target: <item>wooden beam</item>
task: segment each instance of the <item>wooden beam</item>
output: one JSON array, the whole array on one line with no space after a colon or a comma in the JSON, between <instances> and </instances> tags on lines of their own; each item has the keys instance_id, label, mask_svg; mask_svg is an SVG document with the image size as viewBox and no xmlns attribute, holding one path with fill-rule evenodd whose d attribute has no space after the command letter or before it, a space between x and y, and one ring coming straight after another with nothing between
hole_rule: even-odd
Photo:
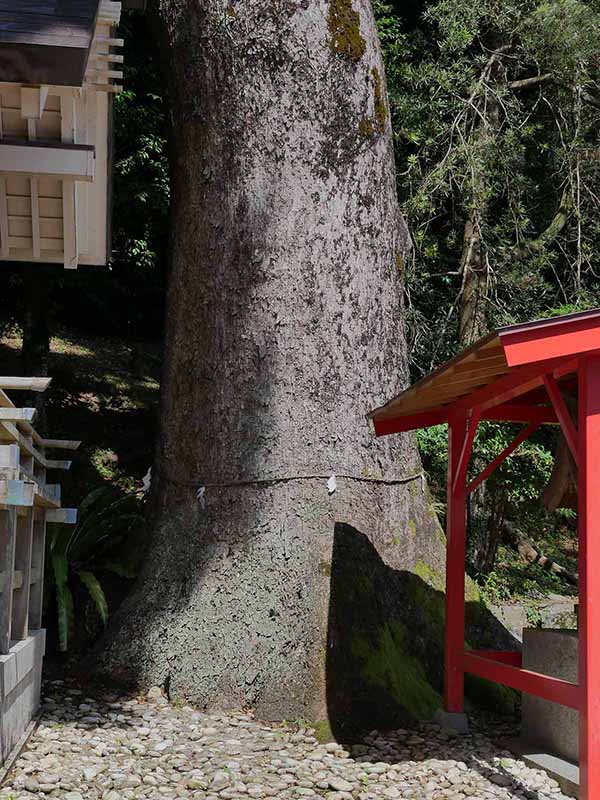
<instances>
[{"instance_id":1,"label":"wooden beam","mask_svg":"<svg viewBox=\"0 0 600 800\"><path fill-rule=\"evenodd\" d=\"M103 54L105 53L96 53L91 57L100 62L107 63L117 63L121 64L124 63L124 56L119 54L113 53Z\"/></svg>"},{"instance_id":2,"label":"wooden beam","mask_svg":"<svg viewBox=\"0 0 600 800\"><path fill-rule=\"evenodd\" d=\"M46 465L45 463L47 469L56 469L69 470L72 464L72 461L60 460L46 460Z\"/></svg>"},{"instance_id":3,"label":"wooden beam","mask_svg":"<svg viewBox=\"0 0 600 800\"><path fill-rule=\"evenodd\" d=\"M76 450L81 446L81 441L77 440L44 439L43 438L41 443L43 447L54 449Z\"/></svg>"},{"instance_id":4,"label":"wooden beam","mask_svg":"<svg viewBox=\"0 0 600 800\"><path fill-rule=\"evenodd\" d=\"M44 176L57 179L65 179L89 182L94 181L95 167L95 147L86 145L76 145L66 146L59 144L51 145L34 142L14 143L3 139L0 143L0 172L5 176Z\"/></svg>"},{"instance_id":5,"label":"wooden beam","mask_svg":"<svg viewBox=\"0 0 600 800\"><path fill-rule=\"evenodd\" d=\"M32 422L37 412L35 408L12 408L0 408L0 420L4 421L15 422L23 421Z\"/></svg>"},{"instance_id":6,"label":"wooden beam","mask_svg":"<svg viewBox=\"0 0 600 800\"><path fill-rule=\"evenodd\" d=\"M508 446L495 458L488 464L480 474L469 483L466 490L467 495L473 492L483 481L487 480L494 471L527 439L539 428L539 422L532 422L522 430Z\"/></svg>"},{"instance_id":7,"label":"wooden beam","mask_svg":"<svg viewBox=\"0 0 600 800\"><path fill-rule=\"evenodd\" d=\"M32 565L30 582L31 582L29 610L29 628L33 630L42 627L43 592L44 588L44 581L45 547L46 529L45 512L34 514L34 520L32 540ZM37 576L36 580L32 579Z\"/></svg>"},{"instance_id":8,"label":"wooden beam","mask_svg":"<svg viewBox=\"0 0 600 800\"><path fill-rule=\"evenodd\" d=\"M449 407L394 417L374 418L373 422L376 435L381 436L410 431L447 423L448 419ZM483 411L481 415L481 420L500 422L536 422L540 424L554 424L558 422L554 409L549 406L533 406L516 403L505 403Z\"/></svg>"},{"instance_id":9,"label":"wooden beam","mask_svg":"<svg viewBox=\"0 0 600 800\"><path fill-rule=\"evenodd\" d=\"M2 594L0 594L0 654L8 654L10 646L12 613L14 569L17 519L16 509L0 510L0 564L4 570L5 578Z\"/></svg>"},{"instance_id":10,"label":"wooden beam","mask_svg":"<svg viewBox=\"0 0 600 800\"><path fill-rule=\"evenodd\" d=\"M558 703L571 708L579 709L579 686L568 681L541 674L504 663L492 658L485 658L473 652L466 651L463 656L463 666L465 671L490 681L495 682L549 701Z\"/></svg>"},{"instance_id":11,"label":"wooden beam","mask_svg":"<svg viewBox=\"0 0 600 800\"><path fill-rule=\"evenodd\" d=\"M579 797L583 800L596 800L600 795L600 586L598 571L600 560L600 492L599 488L600 468L600 356L595 354L581 358L578 379L578 421L580 455L578 474L578 567L579 581L578 670L580 690L579 723L579 755L580 777Z\"/></svg>"},{"instance_id":12,"label":"wooden beam","mask_svg":"<svg viewBox=\"0 0 600 800\"><path fill-rule=\"evenodd\" d=\"M3 377L0 377L0 389L7 390L21 390L39 392L44 392L51 382L52 378L42 377Z\"/></svg>"},{"instance_id":13,"label":"wooden beam","mask_svg":"<svg viewBox=\"0 0 600 800\"><path fill-rule=\"evenodd\" d=\"M96 44L100 44L111 47L124 47L124 39L120 38L96 37L93 43Z\"/></svg>"},{"instance_id":14,"label":"wooden beam","mask_svg":"<svg viewBox=\"0 0 600 800\"><path fill-rule=\"evenodd\" d=\"M20 463L20 450L18 444L11 444L7 445L0 445L0 474L8 470L18 470Z\"/></svg>"},{"instance_id":15,"label":"wooden beam","mask_svg":"<svg viewBox=\"0 0 600 800\"><path fill-rule=\"evenodd\" d=\"M468 410L479 405L483 411L508 402L542 385L544 375L565 366L567 360L562 358L556 358L517 368L493 382L459 400L455 401L451 406L457 411Z\"/></svg>"},{"instance_id":16,"label":"wooden beam","mask_svg":"<svg viewBox=\"0 0 600 800\"><path fill-rule=\"evenodd\" d=\"M77 141L76 130L75 98L73 90L64 90L60 95L61 127L61 139L62 143L74 143Z\"/></svg>"},{"instance_id":17,"label":"wooden beam","mask_svg":"<svg viewBox=\"0 0 600 800\"><path fill-rule=\"evenodd\" d=\"M0 504L6 507L11 506L20 507L24 508L33 506L35 489L35 484L31 482L14 479L0 479Z\"/></svg>"},{"instance_id":18,"label":"wooden beam","mask_svg":"<svg viewBox=\"0 0 600 800\"><path fill-rule=\"evenodd\" d=\"M64 267L67 269L76 269L78 265L77 219L77 212L75 182L74 180L63 180L63 236L64 258Z\"/></svg>"},{"instance_id":19,"label":"wooden beam","mask_svg":"<svg viewBox=\"0 0 600 800\"><path fill-rule=\"evenodd\" d=\"M50 523L75 524L77 523L77 509L73 508L61 508L59 509L51 509L46 512L46 522Z\"/></svg>"},{"instance_id":20,"label":"wooden beam","mask_svg":"<svg viewBox=\"0 0 600 800\"><path fill-rule=\"evenodd\" d=\"M549 319L544 329L534 326L499 332L507 361L510 366L516 366L538 362L545 359L560 357L572 357L579 354L600 349L600 319L589 314L582 313L581 315L565 318L558 317L555 321Z\"/></svg>"},{"instance_id":21,"label":"wooden beam","mask_svg":"<svg viewBox=\"0 0 600 800\"><path fill-rule=\"evenodd\" d=\"M8 259L10 251L9 242L8 213L7 198L6 179L0 175L0 253L3 259Z\"/></svg>"},{"instance_id":22,"label":"wooden beam","mask_svg":"<svg viewBox=\"0 0 600 800\"><path fill-rule=\"evenodd\" d=\"M468 428L463 443L458 462L456 466L453 488L454 493L458 490L458 487L463 487L465 483L472 447L481 415L480 408L475 408L471 417L468 423Z\"/></svg>"},{"instance_id":23,"label":"wooden beam","mask_svg":"<svg viewBox=\"0 0 600 800\"><path fill-rule=\"evenodd\" d=\"M537 422L540 424L556 424L558 421L554 409L550 406L532 406L524 404L514 403L506 403L501 405L492 407L482 413L482 419L498 422Z\"/></svg>"},{"instance_id":24,"label":"wooden beam","mask_svg":"<svg viewBox=\"0 0 600 800\"><path fill-rule=\"evenodd\" d=\"M576 465L578 463L578 435L571 415L567 407L557 382L551 374L546 374L543 379L546 389L560 423L562 431L564 435Z\"/></svg>"},{"instance_id":25,"label":"wooden beam","mask_svg":"<svg viewBox=\"0 0 600 800\"><path fill-rule=\"evenodd\" d=\"M41 244L40 219L38 181L38 177L30 177L30 184L31 210L32 236L32 242L33 256L36 260L41 258Z\"/></svg>"},{"instance_id":26,"label":"wooden beam","mask_svg":"<svg viewBox=\"0 0 600 800\"><path fill-rule=\"evenodd\" d=\"M522 667L522 652L518 651L477 650L472 650L468 652L473 655L511 665L520 668Z\"/></svg>"},{"instance_id":27,"label":"wooden beam","mask_svg":"<svg viewBox=\"0 0 600 800\"><path fill-rule=\"evenodd\" d=\"M444 705L447 712L454 713L464 713L464 674L462 659L465 643L465 568L466 546L466 509L464 485L456 480L463 455L468 434L466 414L452 416L449 425L447 495L447 507L445 622L444 691Z\"/></svg>"},{"instance_id":28,"label":"wooden beam","mask_svg":"<svg viewBox=\"0 0 600 800\"><path fill-rule=\"evenodd\" d=\"M15 557L15 570L21 573L21 583L19 587L13 586L14 593L12 613L11 636L12 640L22 640L28 637L28 632L31 564L33 527L34 520L32 508L26 515L18 519L17 523Z\"/></svg>"}]
</instances>

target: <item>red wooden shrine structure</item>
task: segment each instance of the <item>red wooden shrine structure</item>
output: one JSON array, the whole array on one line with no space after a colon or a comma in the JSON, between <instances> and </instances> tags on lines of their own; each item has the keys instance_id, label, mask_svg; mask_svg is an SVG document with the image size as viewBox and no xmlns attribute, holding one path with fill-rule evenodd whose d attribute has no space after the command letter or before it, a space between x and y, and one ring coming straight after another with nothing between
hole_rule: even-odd
<instances>
[{"instance_id":1,"label":"red wooden shrine structure","mask_svg":"<svg viewBox=\"0 0 600 800\"><path fill-rule=\"evenodd\" d=\"M448 713L464 712L464 674L469 673L578 710L580 735L580 799L597 800L600 796L600 309L501 328L484 338L370 414L378 437L448 422L449 434L446 579L445 680L445 708ZM466 504L468 495L483 481L542 424L559 424L578 469L579 591L579 666L578 684L523 669L519 652L474 651L465 649L465 594ZM483 420L524 424L520 434L478 476L468 479L468 464L478 423ZM577 397L577 422L572 416L564 396Z\"/></svg>"}]
</instances>

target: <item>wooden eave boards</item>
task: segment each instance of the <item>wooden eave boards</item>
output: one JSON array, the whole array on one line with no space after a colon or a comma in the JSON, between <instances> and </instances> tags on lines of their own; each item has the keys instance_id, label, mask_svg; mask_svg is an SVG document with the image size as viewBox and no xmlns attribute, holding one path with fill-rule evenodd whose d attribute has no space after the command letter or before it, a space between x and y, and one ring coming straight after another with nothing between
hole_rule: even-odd
<instances>
[{"instance_id":1,"label":"wooden eave boards","mask_svg":"<svg viewBox=\"0 0 600 800\"><path fill-rule=\"evenodd\" d=\"M580 354L600 350L600 308L586 311L504 327L491 333L368 415L374 422L444 410L498 381L516 368L525 368L559 359L571 359Z\"/></svg>"},{"instance_id":2,"label":"wooden eave boards","mask_svg":"<svg viewBox=\"0 0 600 800\"><path fill-rule=\"evenodd\" d=\"M7 0L0 0L0 74L3 80L17 83L77 86L82 84L86 68L99 6L99 0Z\"/></svg>"},{"instance_id":3,"label":"wooden eave boards","mask_svg":"<svg viewBox=\"0 0 600 800\"><path fill-rule=\"evenodd\" d=\"M112 95L121 90L123 56L117 52L124 42L113 34L121 16L121 3L114 0L23 0L17 13L25 19L16 23L15 0L0 0L0 260L29 262L62 263L66 269L76 269L79 264L105 266L110 254L110 212ZM64 35L76 50L85 41L85 62L82 69L65 77L23 73L20 82L10 78L15 74L2 70L2 52L7 42L2 40L2 19L6 20L3 34L9 38L25 64L28 58L27 37L33 37L53 54L53 60L63 65L70 59L52 39Z\"/></svg>"}]
</instances>

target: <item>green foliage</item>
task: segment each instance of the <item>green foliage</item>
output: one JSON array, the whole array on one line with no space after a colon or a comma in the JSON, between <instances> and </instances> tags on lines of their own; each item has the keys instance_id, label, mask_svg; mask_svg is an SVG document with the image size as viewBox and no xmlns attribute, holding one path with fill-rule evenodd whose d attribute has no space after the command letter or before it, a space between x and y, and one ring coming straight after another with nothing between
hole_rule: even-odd
<instances>
[{"instance_id":1,"label":"green foliage","mask_svg":"<svg viewBox=\"0 0 600 800\"><path fill-rule=\"evenodd\" d=\"M503 492L513 507L519 510L519 516L526 512L525 505L534 514L537 510L539 498L548 482L552 470L553 458L548 445L547 434L543 432L537 436L524 442L488 479L488 486L491 490ZM496 425L492 423L483 422L479 424L473 447L472 464L488 464L516 437L519 427L510 425ZM417 432L418 442L427 467L436 485L444 486L447 469L447 426L441 425Z\"/></svg>"},{"instance_id":2,"label":"green foliage","mask_svg":"<svg viewBox=\"0 0 600 800\"><path fill-rule=\"evenodd\" d=\"M413 372L419 375L457 350L457 323L464 287L461 260L466 222L474 217L481 233L485 320L488 327L536 317L558 306L577 308L600 304L598 281L594 270L600 248L598 147L600 126L599 49L600 16L597 2L590 0L512 0L501 4L494 0L421 0L408 4L378 1L374 3L385 58L397 157L399 194L415 243L414 259L407 267L407 290Z\"/></svg>"},{"instance_id":3,"label":"green foliage","mask_svg":"<svg viewBox=\"0 0 600 800\"><path fill-rule=\"evenodd\" d=\"M46 588L51 594L56 608L60 651L66 651L78 621L76 610L82 610L75 598L79 597L79 589L84 588L102 623L106 625L109 615L108 601L98 575L113 573L121 577L134 578L143 552L143 519L140 500L133 494L124 495L109 487L102 487L91 492L80 504L78 523L74 526L59 524L49 524L47 539L47 563Z\"/></svg>"}]
</instances>

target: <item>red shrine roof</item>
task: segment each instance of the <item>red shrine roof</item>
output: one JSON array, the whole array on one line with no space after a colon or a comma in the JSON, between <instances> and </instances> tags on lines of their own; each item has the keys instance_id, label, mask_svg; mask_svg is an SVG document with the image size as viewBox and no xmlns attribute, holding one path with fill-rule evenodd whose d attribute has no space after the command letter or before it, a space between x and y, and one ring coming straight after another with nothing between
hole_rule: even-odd
<instances>
[{"instance_id":1,"label":"red shrine roof","mask_svg":"<svg viewBox=\"0 0 600 800\"><path fill-rule=\"evenodd\" d=\"M451 412L478 408L482 418L506 421L531 421L534 416L538 422L558 422L544 386L548 376L563 385L572 380L576 356L600 350L600 308L501 328L489 334L423 378L381 407L369 413L378 436L447 422Z\"/></svg>"}]
</instances>

